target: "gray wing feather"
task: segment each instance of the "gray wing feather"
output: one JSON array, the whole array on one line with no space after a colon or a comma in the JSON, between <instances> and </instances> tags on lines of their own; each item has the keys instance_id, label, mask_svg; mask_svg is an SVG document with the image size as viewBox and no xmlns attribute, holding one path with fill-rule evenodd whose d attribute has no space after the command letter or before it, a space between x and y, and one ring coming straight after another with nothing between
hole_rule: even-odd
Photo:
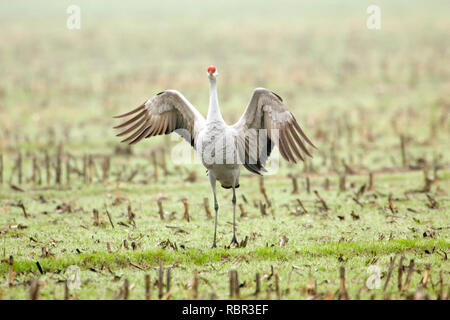
<instances>
[{"instance_id":1,"label":"gray wing feather","mask_svg":"<svg viewBox=\"0 0 450 320\"><path fill-rule=\"evenodd\" d=\"M305 144L308 144L314 148L316 148L303 131L293 115L284 104L280 96L264 88L257 88L254 91L246 110L238 122L232 126L237 131L237 135L241 137L247 137L248 140L255 139L255 135L259 135L258 141L258 148L250 148L248 143L238 145L245 148L241 153L245 155L244 166L252 172L260 174L265 170L263 166L265 164L273 149L274 145L278 146L281 155L288 161L296 163L299 160L304 161L304 156L302 152L308 156L312 156Z\"/></svg>"},{"instance_id":2,"label":"gray wing feather","mask_svg":"<svg viewBox=\"0 0 450 320\"><path fill-rule=\"evenodd\" d=\"M198 133L205 125L205 119L189 101L179 92L175 90L167 90L157 94L136 108L124 114L114 117L117 118L132 117L114 128L117 129L125 129L116 136L129 135L120 142L127 142L130 144L134 144L145 138L158 135L169 134L175 131L194 147L196 138Z\"/></svg>"}]
</instances>

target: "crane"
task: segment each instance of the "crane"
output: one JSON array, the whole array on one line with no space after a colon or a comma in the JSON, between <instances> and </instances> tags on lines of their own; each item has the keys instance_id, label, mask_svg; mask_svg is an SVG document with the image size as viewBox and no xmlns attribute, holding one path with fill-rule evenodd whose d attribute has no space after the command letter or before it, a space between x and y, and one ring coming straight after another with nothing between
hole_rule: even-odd
<instances>
[{"instance_id":1,"label":"crane","mask_svg":"<svg viewBox=\"0 0 450 320\"><path fill-rule=\"evenodd\" d=\"M305 156L313 157L306 146L307 144L317 149L301 128L294 116L288 109L280 96L265 88L255 88L245 111L239 120L233 125L227 125L222 116L219 106L217 90L217 81L218 73L216 67L210 66L207 70L210 88L209 108L206 120L200 113L178 90L166 90L155 95L136 108L114 118L128 118L123 122L113 128L122 130L117 136L128 136L120 142L134 144L145 138L174 132L180 135L195 149L207 171L214 199L215 218L214 223L214 235L212 248L217 248L216 242L218 211L219 207L216 194L216 184L218 180L223 188L232 189L233 221L233 235L231 244L237 245L236 230L236 193L235 189L239 188L240 169L241 165L254 174L262 175L266 170L264 166L274 147L277 146L282 157L289 162L304 161Z\"/></svg>"}]
</instances>

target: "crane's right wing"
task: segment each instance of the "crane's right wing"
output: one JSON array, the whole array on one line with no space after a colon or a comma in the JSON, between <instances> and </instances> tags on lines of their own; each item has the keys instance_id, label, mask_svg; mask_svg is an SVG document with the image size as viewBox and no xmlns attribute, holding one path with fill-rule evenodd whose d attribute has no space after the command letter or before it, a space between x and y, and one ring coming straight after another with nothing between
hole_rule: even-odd
<instances>
[{"instance_id":1,"label":"crane's right wing","mask_svg":"<svg viewBox=\"0 0 450 320\"><path fill-rule=\"evenodd\" d=\"M303 131L294 116L283 102L280 96L264 88L257 88L254 91L246 110L238 122L232 126L241 141L238 141L241 157L245 157L244 166L250 171L259 174L265 170L263 166L270 155L275 144L277 146L283 158L290 162L304 161L305 155L313 157L305 145L308 144L314 148L316 148ZM257 141L258 147L252 148L250 144L252 140Z\"/></svg>"},{"instance_id":2,"label":"crane's right wing","mask_svg":"<svg viewBox=\"0 0 450 320\"><path fill-rule=\"evenodd\" d=\"M125 129L116 136L123 136L128 134L130 135L120 142L127 142L130 144L134 144L145 138L158 135L167 134L175 131L194 147L196 138L198 133L205 125L205 119L191 103L179 92L175 90L166 90L154 96L135 109L124 114L114 117L121 118L134 115L133 117L113 128L116 129Z\"/></svg>"}]
</instances>

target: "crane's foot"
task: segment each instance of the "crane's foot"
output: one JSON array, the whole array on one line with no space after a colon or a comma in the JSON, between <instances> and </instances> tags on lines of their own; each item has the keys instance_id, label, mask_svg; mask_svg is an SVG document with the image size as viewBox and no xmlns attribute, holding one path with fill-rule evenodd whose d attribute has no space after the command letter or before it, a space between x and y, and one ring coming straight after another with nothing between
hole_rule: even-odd
<instances>
[{"instance_id":1,"label":"crane's foot","mask_svg":"<svg viewBox=\"0 0 450 320\"><path fill-rule=\"evenodd\" d=\"M234 235L231 241L230 246L233 245L239 246L239 242L237 240L236 236Z\"/></svg>"},{"instance_id":2,"label":"crane's foot","mask_svg":"<svg viewBox=\"0 0 450 320\"><path fill-rule=\"evenodd\" d=\"M217 247L215 242L214 242L211 248L212 249L216 249Z\"/></svg>"}]
</instances>

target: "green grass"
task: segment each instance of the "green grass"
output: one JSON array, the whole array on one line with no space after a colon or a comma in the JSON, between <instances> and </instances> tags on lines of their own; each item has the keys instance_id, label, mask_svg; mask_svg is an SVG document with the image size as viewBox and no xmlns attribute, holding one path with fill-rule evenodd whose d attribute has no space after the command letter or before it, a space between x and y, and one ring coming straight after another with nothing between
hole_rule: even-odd
<instances>
[{"instance_id":1,"label":"green grass","mask_svg":"<svg viewBox=\"0 0 450 320\"><path fill-rule=\"evenodd\" d=\"M386 187L401 195L405 180L412 180L421 174L409 173L396 176L376 176L377 192L369 192L362 197L363 208L349 199L354 191L336 192L337 185L332 181L332 190L327 192L320 187L323 177L311 177L312 187L318 189L330 208L327 214L322 211L313 194L300 194L308 213L301 215L292 215L298 195L290 195L290 179L265 179L265 186L273 202L268 216L262 217L258 209L252 206L253 200L262 199L260 194L248 194L249 190L257 188L258 179L250 176L245 178L239 192L245 194L249 204L245 204L247 217L238 217L238 238L250 237L246 248L225 248L231 239L231 208L229 192L220 191L218 240L219 250L210 250L213 220L206 220L202 200L209 192L206 181L184 185L182 192L169 188L159 195L170 197L162 203L166 213L175 212L174 219L160 220L155 201L151 196L154 186L146 185L121 184L121 196L129 200L117 205L112 205L115 199L104 194L114 193L115 185L105 187L99 184L90 186L74 195L73 190L47 191L40 189L28 193L27 199L21 198L30 216L25 218L20 208L8 206L12 200L2 200L8 211L4 214L3 245L5 259L0 266L0 276L6 287L9 274L8 255L14 255L14 270L17 274L15 287L3 291L3 295L12 298L26 298L28 293L21 284L38 275L50 283L64 279L67 266L76 265L81 268L82 288L76 292L78 298L113 298L121 284L117 279L129 279L135 286L132 292L132 298L143 298L144 273L156 278L159 264L171 267L174 286L173 298L183 299L189 296L189 289L183 285L192 278L193 269L198 269L206 286L203 294L215 292L221 298L227 298L228 270L239 269L241 281L247 280L241 292L249 294L254 290L254 273L270 274L271 266L279 270L285 289L287 285L286 278L292 272L291 290L284 298L306 298L303 288L310 273L319 281L327 281L318 287L323 294L332 289L337 280L339 267L344 266L353 279L348 285L349 292L354 298L369 276L367 272L369 265L377 264L386 275L390 258L396 255L406 257L405 264L411 259L415 260L414 286L409 291L414 291L427 265L431 265L435 286L440 271L444 271L444 278L448 273L448 261L444 258L450 247L448 224L448 201L438 197L440 209L428 209L425 194L417 194L409 198L393 198L398 211L393 215L389 211L386 197L374 198L375 194L383 192ZM190 206L191 222L183 220L181 196L187 196ZM127 208L129 202L135 215L136 227L119 225L119 221L128 223ZM54 285L48 284L42 290L43 297L59 298ZM57 213L56 208L59 203L73 201L73 212ZM92 211L96 207L104 226L93 226ZM178 250L162 248L161 242L167 240L176 243ZM357 189L366 177L349 177ZM115 229L110 225L102 204L107 204ZM367 298L374 293L380 294L379 290L367 290L360 295ZM393 279L389 291L396 296L396 283ZM50 257L42 257L42 248L50 249ZM28 226L24 229L8 229L8 225ZM279 243L284 235L289 239L284 247ZM46 274L40 275L36 264L37 260ZM272 287L271 281L263 282L265 290ZM185 232L179 232L166 226L178 227ZM47 202L36 201L41 194ZM107 253L107 242L114 252ZM431 298L437 293L429 287ZM359 216L358 221L352 218L352 212ZM128 250L122 245L125 239L128 244ZM104 286L111 290L94 290ZM130 248L133 241L137 250ZM431 230L430 236L423 234Z\"/></svg>"},{"instance_id":2,"label":"green grass","mask_svg":"<svg viewBox=\"0 0 450 320\"><path fill-rule=\"evenodd\" d=\"M159 265L172 269L172 299L192 298L191 288L194 270L199 272L199 298L228 298L229 270L238 269L242 298L253 298L256 272L262 277L260 298L276 298L272 268L278 270L282 299L309 299L307 287L311 274L320 299L339 290L339 267L345 267L347 289L351 298L407 298L416 292L428 266L431 276L423 293L434 300L441 291L448 292L450 239L450 205L449 92L450 77L447 2L379 1L383 18L380 32L365 29L366 9L372 2L352 1L343 6L339 1L328 0L312 5L289 0L281 6L276 2L204 2L195 7L186 1L155 3L138 1L125 8L114 3L79 1L82 11L82 30L69 32L65 27L67 1L36 6L20 1L0 6L0 70L4 71L0 80L0 151L4 161L3 181L0 185L0 299L28 299L30 280L40 277L40 299L63 299L67 267L75 265L81 269L81 288L70 293L77 299L114 299L127 278L130 284L130 299L144 299L144 275L150 274L154 299ZM212 196L205 170L201 165L176 164L169 151L180 141L160 136L133 146L130 156L119 152L112 116L129 110L163 89L178 89L205 115L208 101L207 65L215 64L219 71L219 99L225 120L232 124L243 112L254 87L266 87L280 94L319 149L314 151L314 157L305 164L289 165L281 159L279 171L263 179L272 206L263 217L258 204L266 201L260 191L259 178L242 170L238 199L248 213L246 217L237 216L237 239L249 238L246 248L227 248L232 236L231 190L219 189L218 250L211 250L213 219L206 219L203 198ZM93 182L87 183L75 172L68 184L65 163L67 153L74 157L73 165L81 172L83 155L94 155ZM384 286L392 257L396 256L395 268L386 290L367 288L368 269L379 266ZM397 289L399 259L404 256L404 284L410 259L415 261L408 290ZM151 152L166 148L167 175L159 164L155 180ZM55 157L59 143L63 146L62 184L55 184ZM47 184L44 167L45 151L51 158L51 181ZM24 160L21 184L14 168L19 152ZM32 157L36 157L42 183L32 180ZM111 157L109 177L102 179L103 157ZM401 163L400 134L406 137L406 164ZM14 283L9 287L9 255L14 257ZM191 221L184 220L182 198L188 199ZM299 194L293 194L290 174L298 178ZM435 181L425 193L424 171ZM157 199L163 198L164 222L159 217ZM346 173L346 191L339 189L339 176ZM367 190L369 171L374 174L374 190ZM330 209L325 211L313 191L317 190ZM128 204L135 215L135 227L128 222ZM93 210L98 210L102 226L94 225ZM364 184L366 189L357 202L353 199ZM168 240L178 246L176 251L162 244ZM303 214L297 200L301 200L308 212ZM23 203L29 217L25 217L18 204ZM190 174L196 174L195 182L185 181ZM306 192L306 177L310 178L310 193ZM115 226L109 225L105 205ZM71 206L71 213L57 208ZM390 195L396 208L389 209ZM439 204L433 207L427 194ZM42 266L44 274L39 273L36 262ZM161 152L157 152L158 164L162 161ZM134 170L137 174L127 182Z\"/></svg>"},{"instance_id":3,"label":"green grass","mask_svg":"<svg viewBox=\"0 0 450 320\"><path fill-rule=\"evenodd\" d=\"M209 262L214 263L231 261L242 255L255 262L270 260L288 261L292 259L304 259L321 257L358 256L368 257L380 255L388 255L405 253L413 251L437 250L446 250L449 246L449 241L436 239L399 239L401 240L347 243L325 243L315 244L300 248L291 248L269 247L254 249L238 249L234 250L222 249L213 250L189 249L171 252L161 249L151 251L108 253L104 252L98 253L82 253L78 255L68 254L56 257L44 258L38 260L41 266L45 272L61 272L71 265L81 265L85 268L97 268L106 265L115 268L128 266L130 262L156 267L161 263L171 265L175 264L192 265L199 267ZM39 272L36 261L24 260L14 262L13 266L16 273ZM0 271L4 276L10 271L8 262L3 262Z\"/></svg>"}]
</instances>

